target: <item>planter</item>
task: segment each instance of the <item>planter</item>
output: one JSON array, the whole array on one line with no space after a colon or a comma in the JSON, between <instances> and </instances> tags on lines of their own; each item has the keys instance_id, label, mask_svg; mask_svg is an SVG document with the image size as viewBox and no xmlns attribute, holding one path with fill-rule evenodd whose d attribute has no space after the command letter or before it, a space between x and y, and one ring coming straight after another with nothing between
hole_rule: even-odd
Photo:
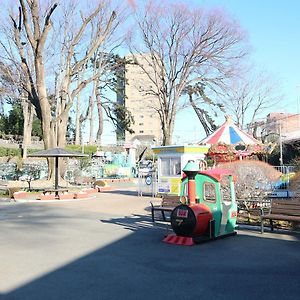
<instances>
[{"instance_id":1,"label":"planter","mask_svg":"<svg viewBox=\"0 0 300 300\"><path fill-rule=\"evenodd\" d=\"M54 194L45 194L47 195L42 194L38 196L37 199L38 200L55 200L57 199Z\"/></svg>"},{"instance_id":2,"label":"planter","mask_svg":"<svg viewBox=\"0 0 300 300\"><path fill-rule=\"evenodd\" d=\"M23 191L17 191L19 192L15 192L13 193L13 197L15 200L22 199L23 199L27 197L27 192Z\"/></svg>"},{"instance_id":3,"label":"planter","mask_svg":"<svg viewBox=\"0 0 300 300\"><path fill-rule=\"evenodd\" d=\"M60 194L59 196L59 200L74 199L75 195L72 193L68 194Z\"/></svg>"},{"instance_id":4,"label":"planter","mask_svg":"<svg viewBox=\"0 0 300 300\"><path fill-rule=\"evenodd\" d=\"M86 192L78 192L80 193L75 193L74 196L75 199L81 199L88 198L88 193Z\"/></svg>"}]
</instances>

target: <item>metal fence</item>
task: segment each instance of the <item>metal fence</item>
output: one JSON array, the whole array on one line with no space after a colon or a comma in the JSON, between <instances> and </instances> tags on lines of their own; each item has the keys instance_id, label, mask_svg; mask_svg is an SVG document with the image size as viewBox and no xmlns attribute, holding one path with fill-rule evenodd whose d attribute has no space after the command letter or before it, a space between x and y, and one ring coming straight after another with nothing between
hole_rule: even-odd
<instances>
[{"instance_id":1,"label":"metal fence","mask_svg":"<svg viewBox=\"0 0 300 300\"><path fill-rule=\"evenodd\" d=\"M291 173L295 171L295 166L285 165L281 165L283 166L274 166L275 169L283 174L287 174Z\"/></svg>"}]
</instances>

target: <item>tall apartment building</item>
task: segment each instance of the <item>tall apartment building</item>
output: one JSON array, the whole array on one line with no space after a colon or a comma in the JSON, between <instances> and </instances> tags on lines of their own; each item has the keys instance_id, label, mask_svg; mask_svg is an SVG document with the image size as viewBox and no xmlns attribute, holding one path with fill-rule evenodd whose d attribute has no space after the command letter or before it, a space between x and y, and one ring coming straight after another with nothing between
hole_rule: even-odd
<instances>
[{"instance_id":1,"label":"tall apartment building","mask_svg":"<svg viewBox=\"0 0 300 300\"><path fill-rule=\"evenodd\" d=\"M135 123L130 126L134 131L133 135L126 131L127 132L117 132L117 137L125 139L125 143L131 142L138 139L141 143L150 144L154 139L156 144L160 144L161 138L161 125L158 113L154 110L158 107L158 99L149 93L149 91L152 87L152 83L147 74L145 74L151 72L151 68L143 56L138 56L139 63L143 63L143 67L146 69L146 73L138 64L127 64L123 71L124 73L123 78L119 85L120 91L117 95L117 99L118 103L122 103L131 113L134 119Z\"/></svg>"}]
</instances>

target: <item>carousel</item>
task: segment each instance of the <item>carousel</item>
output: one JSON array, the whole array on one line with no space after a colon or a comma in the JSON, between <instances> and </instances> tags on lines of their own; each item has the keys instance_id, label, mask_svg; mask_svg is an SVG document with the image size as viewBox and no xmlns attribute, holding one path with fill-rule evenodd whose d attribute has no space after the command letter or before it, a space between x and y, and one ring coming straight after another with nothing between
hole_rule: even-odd
<instances>
[{"instance_id":1,"label":"carousel","mask_svg":"<svg viewBox=\"0 0 300 300\"><path fill-rule=\"evenodd\" d=\"M232 117L227 117L226 122L222 125L214 132L210 135L201 141L200 140L200 144L210 146L206 156L214 161L214 165L221 162L228 162L232 161L239 160L259 154L263 154L265 152L263 144L250 135L241 130L238 126L235 125L231 118Z\"/></svg>"}]
</instances>

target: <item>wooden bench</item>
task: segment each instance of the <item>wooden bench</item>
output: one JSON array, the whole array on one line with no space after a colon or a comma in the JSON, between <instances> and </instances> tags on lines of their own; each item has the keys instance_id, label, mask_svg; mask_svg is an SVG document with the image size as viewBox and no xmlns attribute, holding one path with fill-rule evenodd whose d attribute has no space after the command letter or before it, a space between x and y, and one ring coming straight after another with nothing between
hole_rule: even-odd
<instances>
[{"instance_id":1,"label":"wooden bench","mask_svg":"<svg viewBox=\"0 0 300 300\"><path fill-rule=\"evenodd\" d=\"M269 212L265 215L263 210L261 210L261 233L265 232L264 231L264 221L265 219L269 219L272 232L274 227L273 224L273 220L278 220L296 222L300 222L300 200L298 199L285 199L283 200L273 199L271 203L271 207Z\"/></svg>"},{"instance_id":2,"label":"wooden bench","mask_svg":"<svg viewBox=\"0 0 300 300\"><path fill-rule=\"evenodd\" d=\"M252 198L248 199L236 199L238 216L244 216L245 212L249 223L250 221L251 215L254 216L260 216L260 212L263 208L265 210L270 209L271 205L271 199L267 198Z\"/></svg>"},{"instance_id":3,"label":"wooden bench","mask_svg":"<svg viewBox=\"0 0 300 300\"><path fill-rule=\"evenodd\" d=\"M155 211L160 211L162 215L163 221L168 221L166 218L165 212L172 212L173 209L180 204L182 204L180 200L180 196L176 196L166 195L167 196L163 196L161 203L159 206L153 205L154 204L150 201L151 206L152 222L155 222Z\"/></svg>"},{"instance_id":4,"label":"wooden bench","mask_svg":"<svg viewBox=\"0 0 300 300\"><path fill-rule=\"evenodd\" d=\"M54 193L56 197L57 196L58 198L58 195L62 193L66 193L68 192L68 188L56 188L58 189L52 188L47 188L43 189L43 194L45 195Z\"/></svg>"}]
</instances>

